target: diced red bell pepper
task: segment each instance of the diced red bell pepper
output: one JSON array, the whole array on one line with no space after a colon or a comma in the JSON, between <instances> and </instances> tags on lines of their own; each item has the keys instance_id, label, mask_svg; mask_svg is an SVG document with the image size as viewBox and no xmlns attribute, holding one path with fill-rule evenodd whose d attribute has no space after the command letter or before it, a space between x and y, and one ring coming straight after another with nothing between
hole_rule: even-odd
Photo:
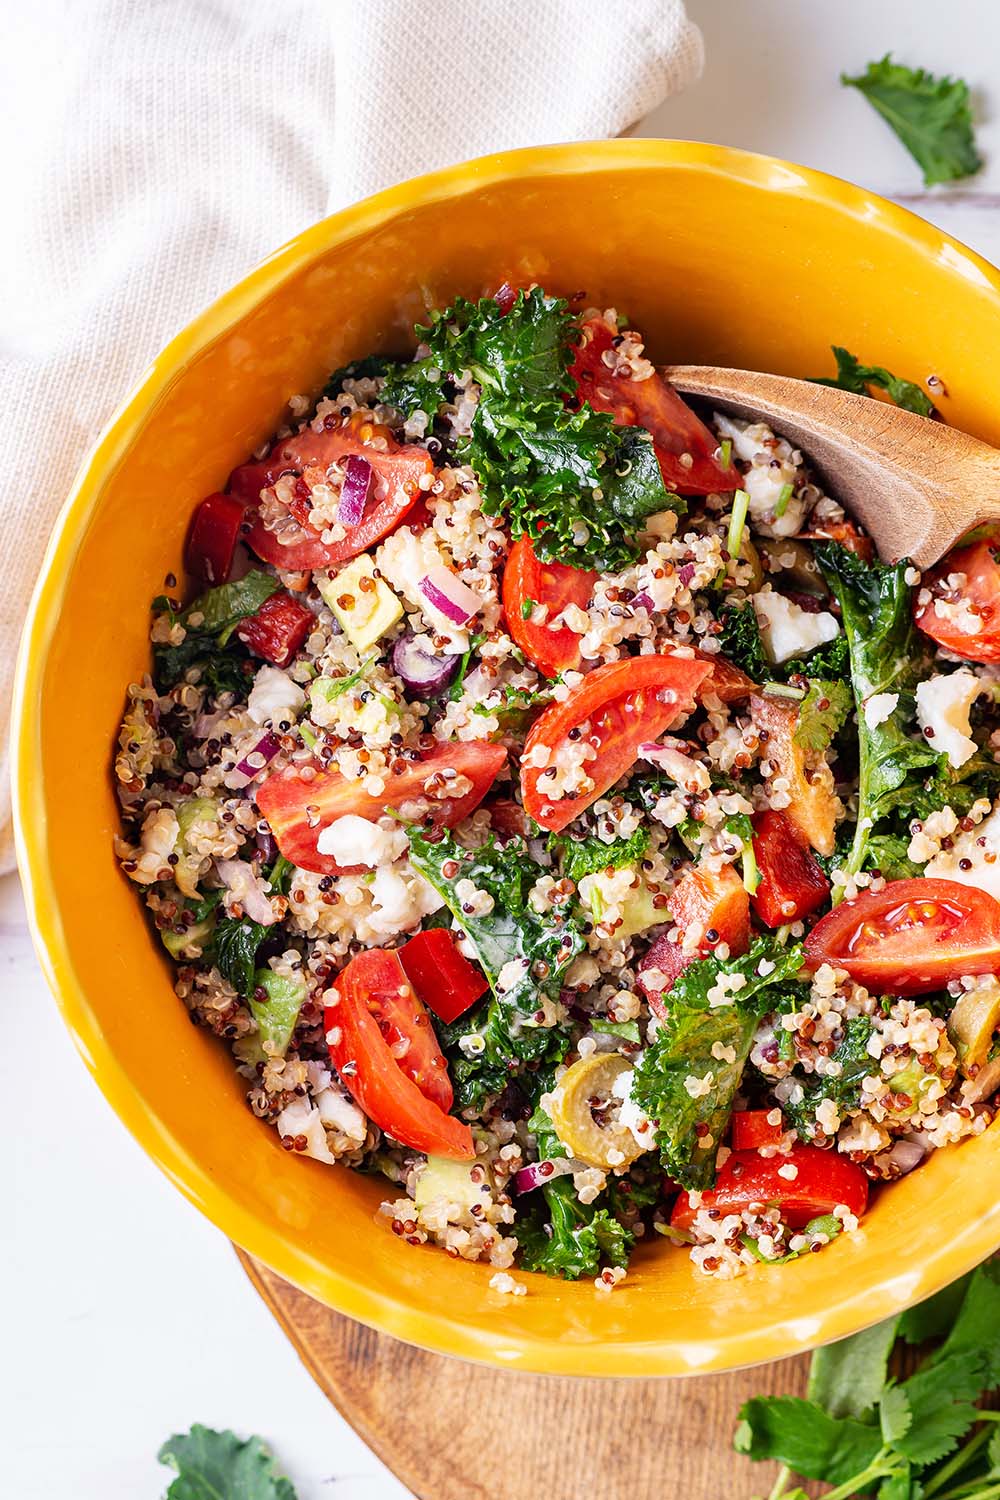
<instances>
[{"instance_id":1,"label":"diced red bell pepper","mask_svg":"<svg viewBox=\"0 0 1000 1500\"><path fill-rule=\"evenodd\" d=\"M699 957L707 957L722 944L726 944L732 957L747 952L750 938L749 903L742 881L732 865L725 865L718 873L699 867L688 871L680 880L669 897L667 911L683 934L696 926L701 934L697 951L685 954L681 944L672 942L666 932L657 938L638 965L638 984L654 1013L663 1018L667 1012L664 997L680 973ZM670 980L666 988L655 988L643 975L654 968Z\"/></svg>"},{"instance_id":2,"label":"diced red bell pepper","mask_svg":"<svg viewBox=\"0 0 1000 1500\"><path fill-rule=\"evenodd\" d=\"M830 883L789 817L782 811L769 809L754 816L753 848L761 879L751 900L755 913L768 926L775 928L800 920L823 904L830 894Z\"/></svg>"},{"instance_id":3,"label":"diced red bell pepper","mask_svg":"<svg viewBox=\"0 0 1000 1500\"><path fill-rule=\"evenodd\" d=\"M751 1150L779 1145L784 1133L784 1124L780 1118L777 1124L772 1123L770 1117L776 1111L772 1110L745 1110L734 1112L731 1118L731 1146L734 1151Z\"/></svg>"},{"instance_id":4,"label":"diced red bell pepper","mask_svg":"<svg viewBox=\"0 0 1000 1500\"><path fill-rule=\"evenodd\" d=\"M461 954L451 933L445 929L438 928L418 933L398 951L403 970L419 998L443 1022L450 1023L466 1012L490 988L486 977Z\"/></svg>"},{"instance_id":5,"label":"diced red bell pepper","mask_svg":"<svg viewBox=\"0 0 1000 1500\"><path fill-rule=\"evenodd\" d=\"M840 1204L860 1220L868 1205L868 1180L861 1168L840 1153L800 1144L787 1153L764 1159L757 1151L733 1152L719 1170L714 1189L700 1193L693 1204L687 1191L680 1193L671 1216L671 1226L682 1231L689 1230L699 1209L717 1209L721 1215L738 1214L756 1204L778 1206L785 1221L794 1229L803 1228L811 1219L831 1213ZM791 1167L795 1169L791 1176L786 1175Z\"/></svg>"},{"instance_id":6,"label":"diced red bell pepper","mask_svg":"<svg viewBox=\"0 0 1000 1500\"><path fill-rule=\"evenodd\" d=\"M301 648L315 623L315 617L312 612L286 592L277 592L269 597L255 614L247 618L237 627L236 634L252 653L280 667L287 666Z\"/></svg>"},{"instance_id":7,"label":"diced red bell pepper","mask_svg":"<svg viewBox=\"0 0 1000 1500\"><path fill-rule=\"evenodd\" d=\"M228 580L246 509L244 502L234 495L215 493L203 499L195 512L188 533L185 550L185 560L188 571L202 583L210 587L221 585Z\"/></svg>"}]
</instances>

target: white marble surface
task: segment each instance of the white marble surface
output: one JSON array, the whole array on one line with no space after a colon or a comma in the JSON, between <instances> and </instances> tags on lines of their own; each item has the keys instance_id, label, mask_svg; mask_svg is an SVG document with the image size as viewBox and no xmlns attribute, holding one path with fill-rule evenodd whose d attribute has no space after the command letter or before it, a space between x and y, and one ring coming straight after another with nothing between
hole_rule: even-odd
<instances>
[{"instance_id":1,"label":"white marble surface","mask_svg":"<svg viewBox=\"0 0 1000 1500\"><path fill-rule=\"evenodd\" d=\"M246 1281L227 1243L161 1177L115 1119L74 1054L30 951L16 879L0 880L0 984L7 1129L0 1139L0 1178L7 1186L2 1225L6 1309L0 1389L6 1492L23 1500L156 1500L166 1486L153 1457L162 1438L195 1422L267 1434L299 1489L300 1500L396 1500L406 1493L323 1399ZM784 156L848 177L902 200L993 259L1000 260L1000 11L994 0L838 0L688 0L706 35L709 62L701 86L651 115L641 133L719 141ZM976 88L980 143L992 160L986 172L962 189L923 194L917 169L860 97L837 84L840 70L856 71L891 48L901 60L959 73Z\"/></svg>"}]
</instances>

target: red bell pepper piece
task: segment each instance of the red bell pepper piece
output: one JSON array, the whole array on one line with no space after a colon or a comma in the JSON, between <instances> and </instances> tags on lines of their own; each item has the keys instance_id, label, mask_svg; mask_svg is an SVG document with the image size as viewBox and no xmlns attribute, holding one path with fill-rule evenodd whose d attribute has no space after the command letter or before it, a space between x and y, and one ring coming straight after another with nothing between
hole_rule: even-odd
<instances>
[{"instance_id":1,"label":"red bell pepper piece","mask_svg":"<svg viewBox=\"0 0 1000 1500\"><path fill-rule=\"evenodd\" d=\"M237 628L236 634L252 653L280 667L286 667L298 652L315 624L315 615L287 592L279 592L270 596L255 614L246 618Z\"/></svg>"},{"instance_id":2,"label":"red bell pepper piece","mask_svg":"<svg viewBox=\"0 0 1000 1500\"><path fill-rule=\"evenodd\" d=\"M215 492L202 500L194 514L188 533L185 550L185 560L188 571L208 587L220 585L228 580L246 509L244 502L236 496Z\"/></svg>"},{"instance_id":3,"label":"red bell pepper piece","mask_svg":"<svg viewBox=\"0 0 1000 1500\"><path fill-rule=\"evenodd\" d=\"M789 817L782 811L770 809L755 815L753 848L761 878L751 901L757 917L774 929L799 920L826 902L830 892L830 883Z\"/></svg>"},{"instance_id":4,"label":"red bell pepper piece","mask_svg":"<svg viewBox=\"0 0 1000 1500\"><path fill-rule=\"evenodd\" d=\"M419 933L407 942L398 954L407 978L420 999L443 1022L450 1023L466 1012L489 988L487 978L460 953L450 932L440 928Z\"/></svg>"},{"instance_id":5,"label":"red bell pepper piece","mask_svg":"<svg viewBox=\"0 0 1000 1500\"><path fill-rule=\"evenodd\" d=\"M774 1125L768 1117L774 1112L770 1110L745 1110L734 1112L731 1118L731 1146L734 1151L753 1150L763 1147L777 1146L781 1140L784 1132L783 1120Z\"/></svg>"}]
</instances>

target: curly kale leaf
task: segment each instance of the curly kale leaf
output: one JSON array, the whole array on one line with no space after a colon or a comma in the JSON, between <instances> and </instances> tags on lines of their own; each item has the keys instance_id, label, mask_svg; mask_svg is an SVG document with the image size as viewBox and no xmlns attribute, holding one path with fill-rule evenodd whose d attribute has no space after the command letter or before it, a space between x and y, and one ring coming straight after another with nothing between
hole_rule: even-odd
<instances>
[{"instance_id":1,"label":"curly kale leaf","mask_svg":"<svg viewBox=\"0 0 1000 1500\"><path fill-rule=\"evenodd\" d=\"M290 1481L276 1472L272 1456L260 1437L238 1438L232 1431L218 1431L196 1424L185 1434L175 1434L164 1442L157 1455L158 1461L176 1471L177 1476L170 1485L164 1500L222 1500L226 1497L237 1497L241 1500L296 1500L296 1493Z\"/></svg>"},{"instance_id":2,"label":"curly kale leaf","mask_svg":"<svg viewBox=\"0 0 1000 1500\"><path fill-rule=\"evenodd\" d=\"M807 694L800 706L797 723L793 734L794 740L809 752L820 753L826 751L847 720L855 705L849 684L842 680L810 678Z\"/></svg>"},{"instance_id":3,"label":"curly kale leaf","mask_svg":"<svg viewBox=\"0 0 1000 1500\"><path fill-rule=\"evenodd\" d=\"M656 1138L664 1167L684 1188L704 1190L714 1183L717 1157L761 1014L788 1006L804 956L800 944L783 948L770 939L759 939L744 957L726 961L710 958L692 964L676 980L670 991L668 1016L635 1066L630 1097L649 1118L657 1121ZM722 976L738 976L742 987L729 986L730 1002L713 1005Z\"/></svg>"},{"instance_id":4,"label":"curly kale leaf","mask_svg":"<svg viewBox=\"0 0 1000 1500\"><path fill-rule=\"evenodd\" d=\"M210 589L196 599L181 614L176 614L165 597L154 599L154 611L167 614L170 624L179 624L186 633L179 645L159 644L154 646L154 679L160 692L167 691L183 679L190 668L199 667L202 681L214 696L226 690L241 694L247 689L251 661L242 646L231 641L232 633L241 621L257 613L264 602L280 589L280 585L273 576L254 569L239 580Z\"/></svg>"},{"instance_id":5,"label":"curly kale leaf","mask_svg":"<svg viewBox=\"0 0 1000 1500\"><path fill-rule=\"evenodd\" d=\"M572 384L568 372L579 333L564 300L548 296L540 287L520 291L506 313L492 297L473 302L459 297L445 312L433 315L429 326L415 328L416 335L429 346L431 358L440 369L456 376L468 370L484 392L500 397L507 404L530 405L540 400L568 395Z\"/></svg>"},{"instance_id":6,"label":"curly kale leaf","mask_svg":"<svg viewBox=\"0 0 1000 1500\"><path fill-rule=\"evenodd\" d=\"M897 406L926 417L934 416L936 409L921 388L912 382L899 378L883 367L861 364L856 356L841 346L831 346L837 365L836 378L815 378L811 382L868 396L872 386L885 391Z\"/></svg>"},{"instance_id":7,"label":"curly kale leaf","mask_svg":"<svg viewBox=\"0 0 1000 1500\"><path fill-rule=\"evenodd\" d=\"M499 1092L521 1064L559 1061L568 1046L567 1028L539 1026L534 1016L546 1000L557 1001L567 967L586 945L578 926L568 915L548 914L544 919L532 910L527 900L539 869L530 861L523 841L513 840L502 848L492 843L470 853L447 832L435 842L410 828L410 860L447 902L455 922L472 944L493 991L476 1009L438 1031L449 1058L458 1108L480 1104L485 1096ZM457 882L467 879L494 899L491 912L469 915L456 893Z\"/></svg>"},{"instance_id":8,"label":"curly kale leaf","mask_svg":"<svg viewBox=\"0 0 1000 1500\"><path fill-rule=\"evenodd\" d=\"M908 564L867 563L836 543L819 543L815 549L822 571L839 603L850 654L850 671L858 722L859 764L858 815L854 839L846 870L850 875L866 866L870 834L894 809L913 806L914 796L932 769L938 769L942 759L924 739L908 733L904 725L911 712L914 663L909 586L904 579ZM895 693L901 699L896 709L881 723L870 724L863 710L866 699L881 693Z\"/></svg>"},{"instance_id":9,"label":"curly kale leaf","mask_svg":"<svg viewBox=\"0 0 1000 1500\"><path fill-rule=\"evenodd\" d=\"M978 173L982 165L974 137L969 88L964 80L934 74L893 62L888 52L882 59L870 62L865 73L854 77L842 74L840 83L857 88L889 125L922 169L925 186L956 180Z\"/></svg>"},{"instance_id":10,"label":"curly kale leaf","mask_svg":"<svg viewBox=\"0 0 1000 1500\"><path fill-rule=\"evenodd\" d=\"M638 863L645 857L650 837L648 829L640 828L626 839L617 839L608 844L594 835L576 839L567 834L550 834L546 844L547 852L558 862L562 875L577 884L587 875Z\"/></svg>"},{"instance_id":11,"label":"curly kale leaf","mask_svg":"<svg viewBox=\"0 0 1000 1500\"><path fill-rule=\"evenodd\" d=\"M602 1265L625 1268L635 1241L634 1235L606 1208L582 1204L576 1196L571 1177L564 1176L542 1186L546 1213L538 1208L515 1225L514 1232L519 1241L522 1268L571 1280L595 1276Z\"/></svg>"},{"instance_id":12,"label":"curly kale leaf","mask_svg":"<svg viewBox=\"0 0 1000 1500\"><path fill-rule=\"evenodd\" d=\"M845 678L848 672L848 652L846 640L842 634L817 648L806 658L796 658L777 665L770 662L765 651L755 608L750 600L728 601L721 608L718 618L722 628L718 639L721 653L756 682L784 681L802 675L817 680L834 681Z\"/></svg>"},{"instance_id":13,"label":"curly kale leaf","mask_svg":"<svg viewBox=\"0 0 1000 1500\"><path fill-rule=\"evenodd\" d=\"M867 1049L874 1027L870 1017L863 1015L847 1020L844 1029L845 1034L832 1055L834 1060L841 1065L838 1075L811 1075L796 1088L783 1106L786 1117L802 1139L808 1142L815 1133L817 1107L825 1100L833 1100L842 1116L859 1105L862 1079L870 1074L875 1065Z\"/></svg>"}]
</instances>

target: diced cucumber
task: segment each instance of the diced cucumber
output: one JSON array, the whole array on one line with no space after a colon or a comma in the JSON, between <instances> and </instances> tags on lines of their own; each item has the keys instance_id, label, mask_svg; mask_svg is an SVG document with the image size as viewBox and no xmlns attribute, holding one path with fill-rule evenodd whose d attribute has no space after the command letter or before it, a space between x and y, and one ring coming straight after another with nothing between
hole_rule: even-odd
<instances>
[{"instance_id":1,"label":"diced cucumber","mask_svg":"<svg viewBox=\"0 0 1000 1500\"><path fill-rule=\"evenodd\" d=\"M325 602L337 619L345 633L358 650L364 650L373 645L403 617L403 604L385 581L374 576L374 562L368 554L362 554L337 573L325 576L316 574L317 586Z\"/></svg>"},{"instance_id":2,"label":"diced cucumber","mask_svg":"<svg viewBox=\"0 0 1000 1500\"><path fill-rule=\"evenodd\" d=\"M164 945L173 958L179 960L193 956L190 951L194 946L203 951L212 934L216 924L216 915L214 911L200 922L194 924L181 933L168 929L160 930L160 936Z\"/></svg>"},{"instance_id":3,"label":"diced cucumber","mask_svg":"<svg viewBox=\"0 0 1000 1500\"><path fill-rule=\"evenodd\" d=\"M306 981L298 977L286 977L266 968L256 970L254 975L255 987L265 989L268 998L264 1002L252 997L247 1002L257 1024L262 1043L269 1043L274 1051L283 1057L286 1051L307 993Z\"/></svg>"},{"instance_id":4,"label":"diced cucumber","mask_svg":"<svg viewBox=\"0 0 1000 1500\"><path fill-rule=\"evenodd\" d=\"M429 1155L425 1168L417 1180L415 1191L415 1204L418 1209L424 1208L434 1200L442 1198L466 1208L482 1203L487 1195L484 1191L485 1181L475 1182L471 1175L472 1167L468 1162Z\"/></svg>"}]
</instances>

